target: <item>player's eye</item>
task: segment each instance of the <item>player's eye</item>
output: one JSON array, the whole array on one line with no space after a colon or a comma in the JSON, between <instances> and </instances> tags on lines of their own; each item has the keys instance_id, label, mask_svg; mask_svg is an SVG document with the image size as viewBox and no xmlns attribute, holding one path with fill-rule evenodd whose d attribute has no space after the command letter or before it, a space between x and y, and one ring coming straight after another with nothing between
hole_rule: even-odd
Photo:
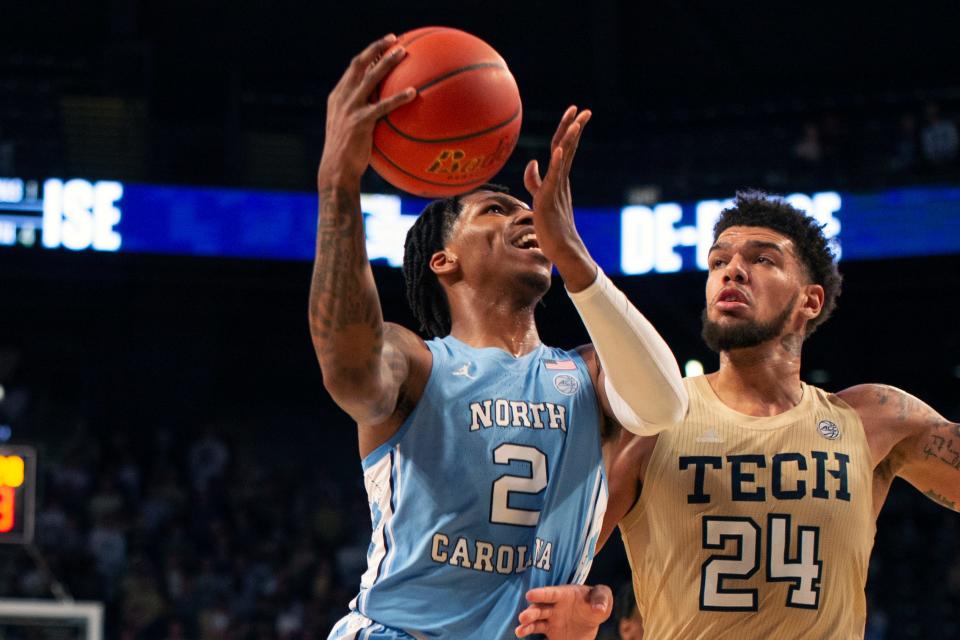
<instances>
[{"instance_id":1,"label":"player's eye","mask_svg":"<svg viewBox=\"0 0 960 640\"><path fill-rule=\"evenodd\" d=\"M725 260L724 260L720 258L713 258L710 263L710 267L714 269L721 267L725 264Z\"/></svg>"},{"instance_id":2,"label":"player's eye","mask_svg":"<svg viewBox=\"0 0 960 640\"><path fill-rule=\"evenodd\" d=\"M759 256L756 260L757 263L764 264L774 264L773 260L765 256Z\"/></svg>"},{"instance_id":3,"label":"player's eye","mask_svg":"<svg viewBox=\"0 0 960 640\"><path fill-rule=\"evenodd\" d=\"M507 213L502 205L496 204L490 204L486 209L486 213L503 214Z\"/></svg>"}]
</instances>

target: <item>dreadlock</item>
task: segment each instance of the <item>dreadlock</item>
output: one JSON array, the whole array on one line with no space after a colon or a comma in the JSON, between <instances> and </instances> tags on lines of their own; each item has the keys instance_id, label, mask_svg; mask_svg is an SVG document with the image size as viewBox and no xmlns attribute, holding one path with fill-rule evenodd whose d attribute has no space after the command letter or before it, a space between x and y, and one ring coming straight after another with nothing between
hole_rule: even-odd
<instances>
[{"instance_id":1,"label":"dreadlock","mask_svg":"<svg viewBox=\"0 0 960 640\"><path fill-rule=\"evenodd\" d=\"M444 248L456 221L462 211L462 197L478 191L491 191L499 193L510 193L506 187L493 184L485 184L467 193L436 200L428 204L408 232L405 241L403 272L407 301L422 330L429 337L443 337L451 331L451 320L448 302L437 277L429 267L431 256Z\"/></svg>"}]
</instances>

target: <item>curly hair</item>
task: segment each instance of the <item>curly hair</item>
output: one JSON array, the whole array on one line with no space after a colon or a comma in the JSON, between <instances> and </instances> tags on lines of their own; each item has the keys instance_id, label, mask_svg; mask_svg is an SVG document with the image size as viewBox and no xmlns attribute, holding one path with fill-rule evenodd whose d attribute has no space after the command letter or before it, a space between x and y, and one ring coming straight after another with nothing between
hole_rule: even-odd
<instances>
[{"instance_id":1,"label":"curly hair","mask_svg":"<svg viewBox=\"0 0 960 640\"><path fill-rule=\"evenodd\" d=\"M809 336L835 311L842 284L842 277L838 270L834 252L817 221L803 212L779 198L770 196L759 190L737 192L734 204L722 212L714 228L714 240L727 228L735 226L765 227L792 239L798 257L812 283L822 286L824 290L824 300L820 315L806 322L805 335Z\"/></svg>"},{"instance_id":2,"label":"curly hair","mask_svg":"<svg viewBox=\"0 0 960 640\"><path fill-rule=\"evenodd\" d=\"M462 197L480 191L491 191L499 193L509 193L509 188L500 185L484 184L467 193L436 200L428 204L407 233L404 252L403 271L407 301L423 332L429 337L439 337L447 335L451 328L450 311L446 296L435 273L430 268L429 263L432 255L443 249L462 210Z\"/></svg>"}]
</instances>

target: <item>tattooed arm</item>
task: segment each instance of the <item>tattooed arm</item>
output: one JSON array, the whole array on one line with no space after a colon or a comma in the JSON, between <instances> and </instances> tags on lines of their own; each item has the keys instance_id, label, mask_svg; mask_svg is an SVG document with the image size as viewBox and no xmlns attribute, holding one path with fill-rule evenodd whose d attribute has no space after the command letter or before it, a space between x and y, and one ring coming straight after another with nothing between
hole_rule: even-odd
<instances>
[{"instance_id":1,"label":"tattooed arm","mask_svg":"<svg viewBox=\"0 0 960 640\"><path fill-rule=\"evenodd\" d=\"M409 373L407 352L414 343L412 333L395 326L385 327L371 268L366 253L360 198L360 180L369 162L374 124L378 119L414 97L413 88L372 103L370 97L379 82L404 56L403 48L396 48L390 55L382 56L396 38L389 35L372 44L355 57L328 99L325 144L318 173L319 209L316 254L310 295L309 314L311 335L326 387L335 401L361 425L381 423L392 415L398 403L401 388Z\"/></svg>"},{"instance_id":2,"label":"tattooed arm","mask_svg":"<svg viewBox=\"0 0 960 640\"><path fill-rule=\"evenodd\" d=\"M949 421L919 399L895 387L871 384L853 387L837 394L860 413L877 462L875 479L890 481L894 475L902 477L936 503L960 512L960 424Z\"/></svg>"}]
</instances>

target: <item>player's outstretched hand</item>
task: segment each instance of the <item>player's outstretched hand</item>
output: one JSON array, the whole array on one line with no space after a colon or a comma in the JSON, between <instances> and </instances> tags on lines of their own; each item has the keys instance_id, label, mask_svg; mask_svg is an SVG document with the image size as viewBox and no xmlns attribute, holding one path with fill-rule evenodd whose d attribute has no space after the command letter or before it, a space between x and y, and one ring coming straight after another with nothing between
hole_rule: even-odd
<instances>
[{"instance_id":1,"label":"player's outstretched hand","mask_svg":"<svg viewBox=\"0 0 960 640\"><path fill-rule=\"evenodd\" d=\"M573 160L584 128L592 114L589 110L578 111L575 105L566 110L552 139L550 162L545 176L541 178L538 162L534 159L528 163L524 175L524 183L533 199L534 225L540 250L556 265L570 291L578 291L592 283L596 273L596 268L576 230L573 215L572 197L569 178Z\"/></svg>"},{"instance_id":2,"label":"player's outstretched hand","mask_svg":"<svg viewBox=\"0 0 960 640\"><path fill-rule=\"evenodd\" d=\"M549 640L595 640L599 626L612 614L613 596L611 589L603 584L592 587L583 585L564 585L536 588L527 592L526 597L530 604L519 616L519 625L515 630L516 636L520 638L533 634L545 634Z\"/></svg>"},{"instance_id":3,"label":"player's outstretched hand","mask_svg":"<svg viewBox=\"0 0 960 640\"><path fill-rule=\"evenodd\" d=\"M318 176L320 182L333 178L356 182L359 187L359 181L369 162L371 152L373 132L376 121L398 107L411 101L417 94L412 86L396 94L371 101L371 97L382 79L402 60L406 53L404 47L396 47L387 55L382 54L396 42L396 35L390 34L371 44L355 56L339 81L328 97L324 148Z\"/></svg>"}]
</instances>

